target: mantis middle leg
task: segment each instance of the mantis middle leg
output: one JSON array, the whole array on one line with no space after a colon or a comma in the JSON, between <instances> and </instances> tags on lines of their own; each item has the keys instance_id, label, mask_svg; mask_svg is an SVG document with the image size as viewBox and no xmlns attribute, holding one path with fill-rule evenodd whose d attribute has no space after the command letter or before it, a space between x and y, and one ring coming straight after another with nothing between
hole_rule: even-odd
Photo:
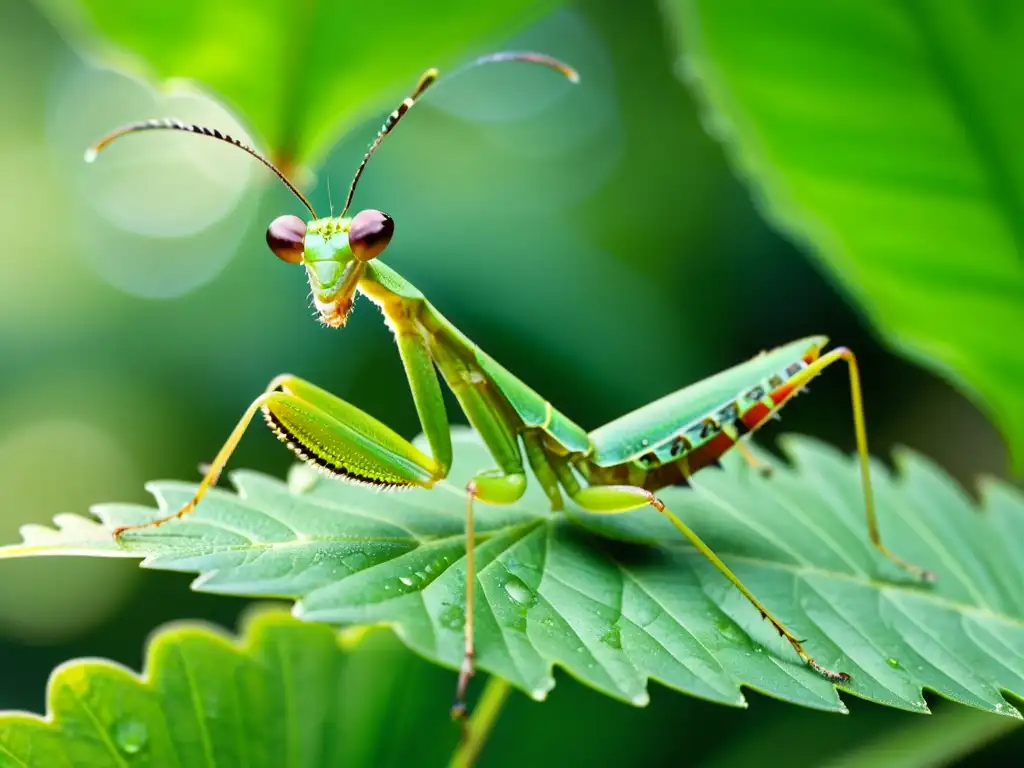
<instances>
[{"instance_id":1,"label":"mantis middle leg","mask_svg":"<svg viewBox=\"0 0 1024 768\"><path fill-rule=\"evenodd\" d=\"M433 358L471 424L480 435L498 467L477 473L466 484L466 565L464 651L457 684L455 698L451 711L454 718L461 719L466 715L465 696L469 681L474 672L474 599L475 569L474 500L500 505L515 503L525 493L527 482L514 419L492 388L492 383L474 367L439 345L434 351Z\"/></svg>"}]
</instances>

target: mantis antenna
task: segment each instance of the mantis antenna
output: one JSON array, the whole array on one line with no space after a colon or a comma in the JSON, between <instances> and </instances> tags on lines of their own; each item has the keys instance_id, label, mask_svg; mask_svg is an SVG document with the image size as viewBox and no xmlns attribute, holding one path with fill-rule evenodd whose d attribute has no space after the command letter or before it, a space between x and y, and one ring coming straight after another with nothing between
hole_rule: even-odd
<instances>
[{"instance_id":1,"label":"mantis antenna","mask_svg":"<svg viewBox=\"0 0 1024 768\"><path fill-rule=\"evenodd\" d=\"M354 175L340 216L344 217L351 204L357 184L370 158L386 136L390 133L419 98L439 77L439 71L435 68L430 68L422 75L414 90L387 118L363 158ZM509 61L519 61L544 65L559 72L573 83L579 82L579 75L572 67L550 56L532 52L523 52L505 51L482 56L457 69L448 77L450 78L468 69L485 64Z\"/></svg>"},{"instance_id":2,"label":"mantis antenna","mask_svg":"<svg viewBox=\"0 0 1024 768\"><path fill-rule=\"evenodd\" d=\"M117 139L131 133L153 130L178 130L208 137L233 145L256 159L272 171L309 211L315 220L319 217L310 202L270 160L250 146L219 130L185 122L171 118L162 118L134 123L118 128L100 139L85 152L85 161L94 162L100 152ZM352 181L340 217L344 216L351 204L357 184L370 158L384 139L394 128L422 94L439 78L439 71L432 67L423 74L412 93L389 115L358 167ZM573 68L552 57L532 52L519 52L505 51L482 56L456 70L450 77L466 70L483 64L510 61L519 61L543 65L558 71L573 83L578 82L580 76Z\"/></svg>"},{"instance_id":3,"label":"mantis antenna","mask_svg":"<svg viewBox=\"0 0 1024 768\"><path fill-rule=\"evenodd\" d=\"M183 122L172 118L163 118L144 121L130 124L114 130L93 144L85 153L85 161L89 163L94 162L99 153L115 140L130 133L152 130L177 130L205 136L225 142L242 150L259 161L273 172L310 212L314 219L319 218L310 202L270 160L251 147L237 139L216 129Z\"/></svg>"}]
</instances>

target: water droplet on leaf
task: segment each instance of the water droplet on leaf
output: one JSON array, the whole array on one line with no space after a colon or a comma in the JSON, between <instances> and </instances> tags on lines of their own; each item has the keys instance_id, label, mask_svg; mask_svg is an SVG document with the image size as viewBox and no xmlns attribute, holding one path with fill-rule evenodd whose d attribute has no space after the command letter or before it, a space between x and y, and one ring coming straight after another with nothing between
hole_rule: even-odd
<instances>
[{"instance_id":1,"label":"water droplet on leaf","mask_svg":"<svg viewBox=\"0 0 1024 768\"><path fill-rule=\"evenodd\" d=\"M366 568L372 564L369 557L365 553L359 552L354 552L345 556L340 561L353 572L357 572Z\"/></svg>"},{"instance_id":2,"label":"water droplet on leaf","mask_svg":"<svg viewBox=\"0 0 1024 768\"><path fill-rule=\"evenodd\" d=\"M144 723L134 720L122 720L115 724L112 731L112 736L119 749L125 753L131 755L137 754L145 748L148 740L148 729Z\"/></svg>"},{"instance_id":3,"label":"water droplet on leaf","mask_svg":"<svg viewBox=\"0 0 1024 768\"><path fill-rule=\"evenodd\" d=\"M887 664L891 667L895 669L901 669L901 665L899 661L893 657L889 657L887 660Z\"/></svg>"},{"instance_id":4,"label":"water droplet on leaf","mask_svg":"<svg viewBox=\"0 0 1024 768\"><path fill-rule=\"evenodd\" d=\"M520 578L512 576L505 584L504 588L509 598L524 612L537 602L537 596Z\"/></svg>"},{"instance_id":5,"label":"water droplet on leaf","mask_svg":"<svg viewBox=\"0 0 1024 768\"><path fill-rule=\"evenodd\" d=\"M720 633L727 639L736 642L742 641L744 634L728 617L723 616L716 622L716 626Z\"/></svg>"},{"instance_id":6,"label":"water droplet on leaf","mask_svg":"<svg viewBox=\"0 0 1024 768\"><path fill-rule=\"evenodd\" d=\"M463 607L458 605L449 605L439 614L439 621L444 628L455 631L460 631L465 626L465 612Z\"/></svg>"},{"instance_id":7,"label":"water droplet on leaf","mask_svg":"<svg viewBox=\"0 0 1024 768\"><path fill-rule=\"evenodd\" d=\"M639 627L644 628L652 624L662 612L656 603L650 600L639 599L634 606L635 615L631 618Z\"/></svg>"}]
</instances>

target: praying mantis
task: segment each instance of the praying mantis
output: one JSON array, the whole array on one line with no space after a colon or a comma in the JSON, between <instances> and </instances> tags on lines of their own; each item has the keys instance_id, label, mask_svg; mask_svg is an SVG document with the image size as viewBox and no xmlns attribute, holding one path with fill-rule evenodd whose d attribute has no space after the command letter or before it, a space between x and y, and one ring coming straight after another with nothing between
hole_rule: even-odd
<instances>
[{"instance_id":1,"label":"praying mantis","mask_svg":"<svg viewBox=\"0 0 1024 768\"><path fill-rule=\"evenodd\" d=\"M477 346L439 312L419 290L379 259L392 238L395 222L386 214L372 208L347 216L359 180L376 149L440 75L429 68L406 99L388 117L357 168L340 215L320 218L308 200L272 162L253 148L216 130L167 118L132 124L106 135L86 152L89 161L113 141L131 133L153 130L180 130L220 140L246 152L273 172L313 216L308 222L294 215L278 216L267 229L268 248L282 261L304 267L320 321L331 328L345 327L358 293L377 305L394 335L428 451L422 451L373 416L320 387L290 374L278 375L247 408L210 465L191 500L173 514L150 522L116 529L114 537L167 522L192 512L219 476L257 413L297 457L328 475L380 489L430 488L445 482L454 456L439 376L453 393L464 415L481 438L496 466L477 472L465 487L466 564L464 649L452 713L464 717L466 690L474 669L474 502L501 506L517 502L527 489L527 465L555 511L565 508L565 497L589 514L618 514L649 506L658 511L741 592L789 643L802 662L835 684L849 682L849 674L819 665L801 643L681 518L668 509L656 493L663 488L683 483L734 446L756 465L742 442L779 412L814 377L836 362L846 362L869 540L882 555L921 581L934 581L934 574L900 559L882 543L874 506L859 371L854 353L842 347L826 351L827 337L811 336L786 344L657 400L588 433ZM469 66L505 60L544 65L577 82L577 73L566 64L538 53L502 52L476 59Z\"/></svg>"}]
</instances>

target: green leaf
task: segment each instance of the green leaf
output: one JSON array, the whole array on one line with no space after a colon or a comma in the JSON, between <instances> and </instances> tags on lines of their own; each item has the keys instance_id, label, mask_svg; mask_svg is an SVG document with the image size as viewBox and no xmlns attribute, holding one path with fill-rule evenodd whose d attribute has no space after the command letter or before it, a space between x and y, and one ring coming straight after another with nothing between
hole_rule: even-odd
<instances>
[{"instance_id":1,"label":"green leaf","mask_svg":"<svg viewBox=\"0 0 1024 768\"><path fill-rule=\"evenodd\" d=\"M945 765L955 765L960 759L970 755L989 743L1020 727L1020 723L1004 718L995 718L966 708L940 710L933 718L915 720L900 728L882 732L868 739L856 748L822 763L827 768L871 768L883 764L889 768L934 768Z\"/></svg>"},{"instance_id":2,"label":"green leaf","mask_svg":"<svg viewBox=\"0 0 1024 768\"><path fill-rule=\"evenodd\" d=\"M883 534L893 551L941 575L934 589L911 584L867 543L857 468L852 460L805 438L785 440L794 467L765 456L777 472L764 480L736 459L696 475L693 489L669 488L661 494L666 504L691 525L824 665L851 673L850 693L884 704L923 713L922 686L988 712L1020 717L999 692L1024 693L1024 498L1003 483L985 482L981 513L942 471L913 453L898 453L899 478L877 465L874 473ZM819 710L846 711L833 685L803 665L750 604L652 509L611 516L553 514L535 482L522 502L508 507L478 506L477 665L541 700L554 685L553 664L613 698L645 705L648 678L711 701L742 707L741 684ZM122 550L112 539L109 527L146 521L179 508L195 490L192 484L161 482L150 485L161 509L107 504L93 508L103 525L74 515L56 517L57 530L25 525L24 544L0 548L0 557L63 554L145 557L144 567L201 574L192 587L210 593L294 598L299 618L341 624L391 624L412 650L453 670L461 662L464 613L464 483L491 460L473 436L458 430L451 488L386 494L296 472L289 485L249 471L233 473L237 494L215 489L190 517L127 536Z\"/></svg>"},{"instance_id":3,"label":"green leaf","mask_svg":"<svg viewBox=\"0 0 1024 768\"><path fill-rule=\"evenodd\" d=\"M429 66L449 67L477 45L503 40L556 5L552 0L456 0L439 4L404 0L371 3L273 0L180 0L170 3L125 3L120 0L37 0L63 30L102 61L156 80L191 79L233 108L256 140L284 169L300 164L316 164L344 131L377 111L389 109L415 85L417 77Z\"/></svg>"},{"instance_id":4,"label":"green leaf","mask_svg":"<svg viewBox=\"0 0 1024 768\"><path fill-rule=\"evenodd\" d=\"M419 707L418 702L396 704L396 696L416 698L413 692L423 689L423 666L385 631L346 633L340 639L330 627L299 622L280 610L260 610L247 621L239 641L210 626L183 623L160 629L149 643L142 677L110 661L87 659L64 663L52 673L47 692L47 717L18 712L0 713L0 765L39 768L82 766L265 766L406 765L390 744L412 744L418 729L431 719L429 707L438 712L434 740L415 739L426 764L440 764L456 740L443 703L431 696L410 726L408 706Z\"/></svg>"},{"instance_id":5,"label":"green leaf","mask_svg":"<svg viewBox=\"0 0 1024 768\"><path fill-rule=\"evenodd\" d=\"M1020 137L1024 81L1020 76L1019 53L1024 47L1024 4L1000 1L871 3L855 0L811 4L800 0L666 0L669 24L679 34L685 73L707 106L706 125L724 142L739 172L750 180L768 217L811 250L859 302L891 348L957 384L999 425L1010 446L1017 471L1024 472L1024 411L1019 402L1024 372L1024 346L1014 336L1024 325L1024 158Z\"/></svg>"}]
</instances>

